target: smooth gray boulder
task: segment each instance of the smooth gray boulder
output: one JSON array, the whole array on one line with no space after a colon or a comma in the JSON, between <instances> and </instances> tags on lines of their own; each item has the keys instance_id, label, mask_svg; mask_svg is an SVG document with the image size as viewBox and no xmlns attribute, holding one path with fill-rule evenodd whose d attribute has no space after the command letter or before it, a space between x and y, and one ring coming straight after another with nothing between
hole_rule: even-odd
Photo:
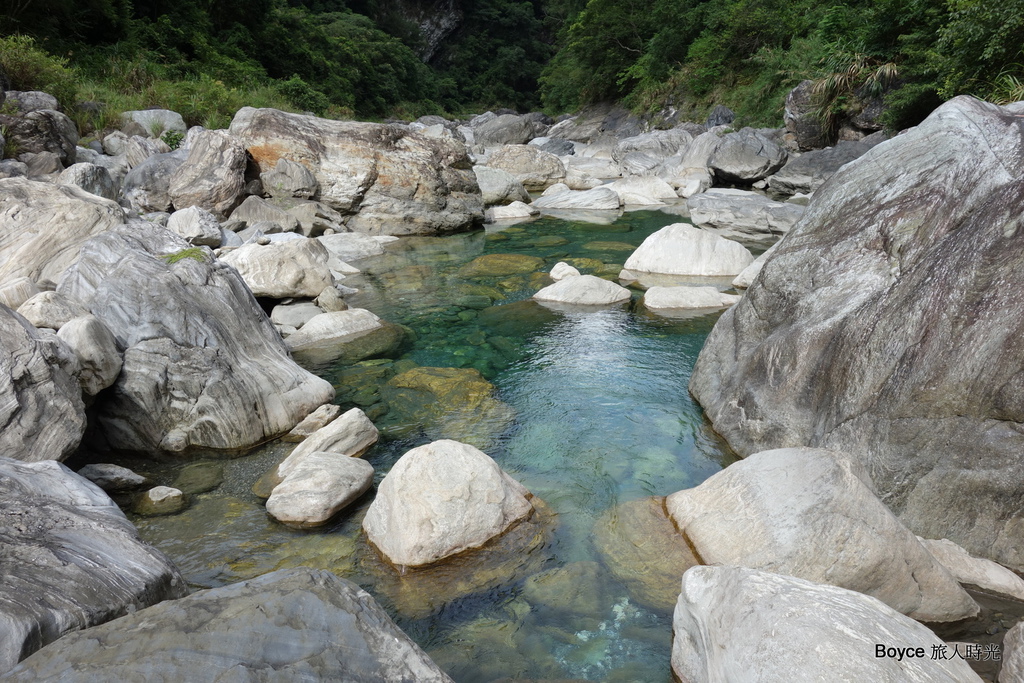
<instances>
[{"instance_id":1,"label":"smooth gray boulder","mask_svg":"<svg viewBox=\"0 0 1024 683\"><path fill-rule=\"evenodd\" d=\"M251 580L198 592L180 600L167 602L79 634L72 634L36 654L6 675L9 681L72 680L82 683L107 683L114 680L179 681L345 681L353 683L451 683L451 679L438 668L421 649L400 630L370 595L354 584L323 570L296 568L276 571Z\"/></svg>"},{"instance_id":2,"label":"smooth gray boulder","mask_svg":"<svg viewBox=\"0 0 1024 683\"><path fill-rule=\"evenodd\" d=\"M19 277L27 277L40 284L55 283L62 272L76 260L82 243L90 237L107 231L125 222L124 211L115 203L85 192L79 188L32 181L24 178L0 179L0 253L0 283Z\"/></svg>"},{"instance_id":3,"label":"smooth gray boulder","mask_svg":"<svg viewBox=\"0 0 1024 683\"><path fill-rule=\"evenodd\" d=\"M58 337L71 348L78 360L80 370L79 381L83 392L89 396L94 396L114 383L119 375L123 364L122 354L113 335L99 319L90 314L73 319L61 326L57 333Z\"/></svg>"},{"instance_id":4,"label":"smooth gray boulder","mask_svg":"<svg viewBox=\"0 0 1024 683\"><path fill-rule=\"evenodd\" d=\"M170 194L170 182L173 175L187 158L187 150L179 149L172 152L156 154L145 159L140 163L132 167L125 176L122 185L122 195L129 203L131 207L140 213L157 212L166 212L173 209L173 203Z\"/></svg>"},{"instance_id":5,"label":"smooth gray boulder","mask_svg":"<svg viewBox=\"0 0 1024 683\"><path fill-rule=\"evenodd\" d=\"M709 128L717 126L731 124L735 118L735 113L726 106L720 104L715 106L709 114L705 122L705 126Z\"/></svg>"},{"instance_id":6,"label":"smooth gray boulder","mask_svg":"<svg viewBox=\"0 0 1024 683\"><path fill-rule=\"evenodd\" d=\"M486 166L504 171L512 175L528 190L542 190L565 179L566 174L565 167L559 158L534 146L528 145L506 145L491 155L486 162Z\"/></svg>"},{"instance_id":7,"label":"smooth gray boulder","mask_svg":"<svg viewBox=\"0 0 1024 683\"><path fill-rule=\"evenodd\" d=\"M1024 295L1016 288L1017 242L1024 238L1018 219L1024 212L1024 149L1016 111L960 96L939 107L923 124L879 145L841 169L818 190L802 221L779 245L742 301L720 318L698 358L689 386L715 427L741 456L770 448L808 445L839 450L860 456L871 474L881 498L912 531L925 538L948 538L971 552L1019 571L1024 569L1024 546L1018 540L1024 524L1019 485L1024 479L1024 436L1016 426L1024 420L1024 386L1018 341L1024 334Z\"/></svg>"},{"instance_id":8,"label":"smooth gray boulder","mask_svg":"<svg viewBox=\"0 0 1024 683\"><path fill-rule=\"evenodd\" d=\"M827 142L827 135L816 112L815 98L813 92L814 81L808 79L801 82L786 95L783 118L788 131L794 135L798 146L802 150L810 150L823 147Z\"/></svg>"},{"instance_id":9,"label":"smooth gray boulder","mask_svg":"<svg viewBox=\"0 0 1024 683\"><path fill-rule=\"evenodd\" d=\"M712 232L682 223L678 223L666 227L652 234L629 256L624 265L626 271L683 275L710 276L735 276L753 261L753 257L747 249L737 242L726 239Z\"/></svg>"},{"instance_id":10,"label":"smooth gray boulder","mask_svg":"<svg viewBox=\"0 0 1024 683\"><path fill-rule=\"evenodd\" d=\"M190 143L186 160L170 177L168 192L174 208L181 209L197 206L206 210L220 218L226 217L242 200L247 159L246 151L240 143L224 131L207 131L198 134Z\"/></svg>"},{"instance_id":11,"label":"smooth gray boulder","mask_svg":"<svg viewBox=\"0 0 1024 683\"><path fill-rule=\"evenodd\" d=\"M488 222L506 221L510 220L519 221L540 215L540 210L532 206L520 201L515 201L510 204L502 206L494 206L486 209L485 216Z\"/></svg>"},{"instance_id":12,"label":"smooth gray boulder","mask_svg":"<svg viewBox=\"0 0 1024 683\"><path fill-rule=\"evenodd\" d=\"M842 587L876 597L894 609L922 622L957 621L975 616L980 609L950 574L874 495L864 468L843 454L821 449L799 448L759 452L717 473L699 486L674 493L665 500L668 513L705 564L743 566Z\"/></svg>"},{"instance_id":13,"label":"smooth gray boulder","mask_svg":"<svg viewBox=\"0 0 1024 683\"><path fill-rule=\"evenodd\" d=\"M120 492L133 490L145 486L148 482L147 478L134 472L130 469L110 463L97 463L95 464L88 464L78 470L78 474L92 482L102 489L107 492Z\"/></svg>"},{"instance_id":14,"label":"smooth gray boulder","mask_svg":"<svg viewBox=\"0 0 1024 683\"><path fill-rule=\"evenodd\" d=\"M716 177L727 182L735 182L748 184L766 177L774 173L784 165L789 155L785 150L759 131L749 128L745 128L738 132L725 134L708 160L708 165L714 172Z\"/></svg>"},{"instance_id":15,"label":"smooth gray boulder","mask_svg":"<svg viewBox=\"0 0 1024 683\"><path fill-rule=\"evenodd\" d=\"M533 299L543 302L550 302L581 305L608 305L627 301L632 297L629 290L613 282L591 275L578 275L574 277L564 277L553 284L543 288L533 295Z\"/></svg>"},{"instance_id":16,"label":"smooth gray boulder","mask_svg":"<svg viewBox=\"0 0 1024 683\"><path fill-rule=\"evenodd\" d=\"M0 356L0 456L30 462L45 460L62 460L77 448L86 426L85 412L77 377L66 369L61 355L72 352L54 337L54 343L47 342L30 323L7 307L0 303L0 347L5 350Z\"/></svg>"},{"instance_id":17,"label":"smooth gray boulder","mask_svg":"<svg viewBox=\"0 0 1024 683\"><path fill-rule=\"evenodd\" d=\"M734 239L739 238L766 240L774 240L788 232L804 214L806 207L795 204L772 201L760 193L728 188L713 188L688 198L687 204L692 222L699 227L713 230L721 236Z\"/></svg>"},{"instance_id":18,"label":"smooth gray boulder","mask_svg":"<svg viewBox=\"0 0 1024 683\"><path fill-rule=\"evenodd\" d=\"M56 462L21 463L0 456L0 478L4 493L0 514L0 616L0 672L4 672L35 651L67 633L99 624L166 599L178 598L189 593L186 583L169 560L161 553L141 541L134 526L100 488Z\"/></svg>"},{"instance_id":19,"label":"smooth gray boulder","mask_svg":"<svg viewBox=\"0 0 1024 683\"><path fill-rule=\"evenodd\" d=\"M363 527L369 540L395 565L402 567L429 564L468 549L479 547L533 512L532 495L518 482L501 469L489 456L472 446L452 440L440 440L410 450L399 459L379 485L377 493L364 518Z\"/></svg>"},{"instance_id":20,"label":"smooth gray boulder","mask_svg":"<svg viewBox=\"0 0 1024 683\"><path fill-rule=\"evenodd\" d=\"M350 505L369 489L373 481L374 467L364 460L337 453L315 452L304 457L272 491L266 503L267 511L274 519L288 526L299 528L309 528L325 524L339 511Z\"/></svg>"},{"instance_id":21,"label":"smooth gray boulder","mask_svg":"<svg viewBox=\"0 0 1024 683\"><path fill-rule=\"evenodd\" d=\"M208 211L198 206L193 206L173 212L168 219L166 227L182 237L191 244L198 246L220 247L222 243L221 227L216 217Z\"/></svg>"},{"instance_id":22,"label":"smooth gray boulder","mask_svg":"<svg viewBox=\"0 0 1024 683\"><path fill-rule=\"evenodd\" d=\"M794 683L817 683L821 681L870 681L874 683L982 683L964 659L932 659L933 648L945 648L945 644L932 631L871 597L847 590L746 568L698 566L690 569L683 575L682 590L673 617L672 671L679 679L688 683L714 683L720 681L790 681ZM884 655L888 647L903 648L903 657ZM883 645L883 657L876 656L876 646Z\"/></svg>"},{"instance_id":23,"label":"smooth gray boulder","mask_svg":"<svg viewBox=\"0 0 1024 683\"><path fill-rule=\"evenodd\" d=\"M282 157L305 165L319 181L319 200L344 214L352 214L345 223L351 230L371 234L438 234L468 229L482 221L483 206L466 148L462 143L449 137L429 137L395 125L334 121L264 109L245 108L237 113L230 127L230 133L241 141L262 171L271 170Z\"/></svg>"},{"instance_id":24,"label":"smooth gray boulder","mask_svg":"<svg viewBox=\"0 0 1024 683\"><path fill-rule=\"evenodd\" d=\"M480 188L483 200L484 206L505 205L518 201L526 203L530 202L530 197L520 181L510 173L499 169L481 165L475 165L473 170Z\"/></svg>"},{"instance_id":25,"label":"smooth gray boulder","mask_svg":"<svg viewBox=\"0 0 1024 683\"><path fill-rule=\"evenodd\" d=\"M882 132L857 141L840 141L835 146L824 149L809 151L795 157L791 157L783 167L768 179L768 192L775 198L784 198L799 193L813 193L842 166L860 157L873 147L886 139Z\"/></svg>"},{"instance_id":26,"label":"smooth gray boulder","mask_svg":"<svg viewBox=\"0 0 1024 683\"><path fill-rule=\"evenodd\" d=\"M111 447L131 450L181 452L191 448L242 449L289 431L295 424L334 395L330 384L298 367L236 270L212 257L207 249L192 246L167 229L139 222L97 237L84 246L78 263L63 276L56 291L83 304L111 330L124 352L124 365L117 381L93 408L97 423Z\"/></svg>"},{"instance_id":27,"label":"smooth gray boulder","mask_svg":"<svg viewBox=\"0 0 1024 683\"><path fill-rule=\"evenodd\" d=\"M260 178L264 191L274 197L299 198L309 199L316 195L318 188L317 180L310 170L303 165L285 158L280 158L272 170L261 173Z\"/></svg>"},{"instance_id":28,"label":"smooth gray boulder","mask_svg":"<svg viewBox=\"0 0 1024 683\"><path fill-rule=\"evenodd\" d=\"M58 177L56 183L64 185L72 185L80 188L90 193L115 202L118 194L118 188L107 169L101 166L90 163L75 163L64 170Z\"/></svg>"},{"instance_id":29,"label":"smooth gray boulder","mask_svg":"<svg viewBox=\"0 0 1024 683\"><path fill-rule=\"evenodd\" d=\"M124 142L124 156L129 169L140 165L153 156L171 153L171 149L163 140L146 137L139 135L133 135ZM187 155L187 150L182 148L174 151L181 151L184 159Z\"/></svg>"},{"instance_id":30,"label":"smooth gray boulder","mask_svg":"<svg viewBox=\"0 0 1024 683\"><path fill-rule=\"evenodd\" d=\"M248 244L223 255L220 260L236 269L255 296L279 299L296 297L303 298L315 298L326 288L334 285L334 278L328 265L329 253L323 244L314 239L300 238L294 241L274 242L266 245Z\"/></svg>"},{"instance_id":31,"label":"smooth gray boulder","mask_svg":"<svg viewBox=\"0 0 1024 683\"><path fill-rule=\"evenodd\" d=\"M962 584L976 586L987 592L1005 596L1020 602L1024 602L1024 579L1008 569L992 561L974 557L958 545L946 539L937 540L918 538L921 543L937 561L941 564Z\"/></svg>"},{"instance_id":32,"label":"smooth gray boulder","mask_svg":"<svg viewBox=\"0 0 1024 683\"><path fill-rule=\"evenodd\" d=\"M325 312L317 304L310 302L301 302L285 305L283 304L275 305L270 314L270 319L275 325L292 327L298 329L315 316Z\"/></svg>"},{"instance_id":33,"label":"smooth gray boulder","mask_svg":"<svg viewBox=\"0 0 1024 683\"><path fill-rule=\"evenodd\" d=\"M626 155L635 152L640 152L656 160L660 161L677 154L688 146L693 140L693 135L687 130L680 128L665 130L656 130L619 140L612 151L612 159L621 164Z\"/></svg>"}]
</instances>

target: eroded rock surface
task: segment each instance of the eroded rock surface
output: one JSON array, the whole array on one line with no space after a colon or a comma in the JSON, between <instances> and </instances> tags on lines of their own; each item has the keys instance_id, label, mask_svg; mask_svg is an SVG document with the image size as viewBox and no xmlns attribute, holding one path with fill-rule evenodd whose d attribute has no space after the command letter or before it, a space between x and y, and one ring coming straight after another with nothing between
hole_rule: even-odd
<instances>
[{"instance_id":1,"label":"eroded rock surface","mask_svg":"<svg viewBox=\"0 0 1024 683\"><path fill-rule=\"evenodd\" d=\"M1014 111L961 96L943 105L919 126L877 146L844 167L818 190L800 225L781 242L742 301L719 319L696 364L689 388L718 430L741 455L771 448L808 445L854 453L867 465L882 499L912 531L926 538L948 538L975 554L1019 570L1024 569L1022 488L1024 400L1021 342L1024 337L1024 297L1013 274L1024 267L1024 232L1019 219L1024 210L1024 126Z\"/></svg>"}]
</instances>

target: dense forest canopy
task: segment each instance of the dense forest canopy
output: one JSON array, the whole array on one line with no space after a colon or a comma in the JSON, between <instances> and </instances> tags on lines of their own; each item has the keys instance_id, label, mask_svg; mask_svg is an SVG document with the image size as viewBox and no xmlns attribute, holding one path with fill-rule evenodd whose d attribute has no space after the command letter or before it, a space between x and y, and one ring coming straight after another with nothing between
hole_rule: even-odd
<instances>
[{"instance_id":1,"label":"dense forest canopy","mask_svg":"<svg viewBox=\"0 0 1024 683\"><path fill-rule=\"evenodd\" d=\"M648 114L670 106L698 118L717 102L734 108L743 123L779 125L784 94L803 79L816 79L822 109L840 109L867 88L885 95L892 128L916 123L942 100L965 92L1001 102L1024 98L1024 0L994 3L977 0L849 0L829 5L810 0L228 0L10 0L0 12L0 60L16 88L46 81L67 100L85 99L129 106L166 106L180 110L191 122L222 123L233 107L249 104L307 110L326 116L376 118L462 113L500 107L563 113L596 101L615 100Z\"/></svg>"}]
</instances>

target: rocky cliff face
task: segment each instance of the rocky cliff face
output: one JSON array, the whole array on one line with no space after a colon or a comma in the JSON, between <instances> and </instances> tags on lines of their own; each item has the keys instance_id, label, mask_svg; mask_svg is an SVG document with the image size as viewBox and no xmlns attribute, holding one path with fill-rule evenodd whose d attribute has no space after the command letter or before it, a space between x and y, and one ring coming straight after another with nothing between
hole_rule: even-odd
<instances>
[{"instance_id":1,"label":"rocky cliff face","mask_svg":"<svg viewBox=\"0 0 1024 683\"><path fill-rule=\"evenodd\" d=\"M424 45L417 51L423 62L428 62L437 52L444 40L456 30L463 20L463 13L459 0L392 0L386 3L391 11L417 25Z\"/></svg>"},{"instance_id":2,"label":"rocky cliff face","mask_svg":"<svg viewBox=\"0 0 1024 683\"><path fill-rule=\"evenodd\" d=\"M866 463L883 499L911 529L923 537L949 538L974 552L1020 570L1024 567L1024 549L1017 540L1024 525L1024 458L1024 292L1018 274L1024 266L1024 125L1020 105L1000 107L961 96L938 108L922 125L878 146L846 166L819 189L804 218L778 246L742 302L720 318L696 364L690 388L718 430L741 455L778 447L807 445L846 450Z\"/></svg>"}]
</instances>

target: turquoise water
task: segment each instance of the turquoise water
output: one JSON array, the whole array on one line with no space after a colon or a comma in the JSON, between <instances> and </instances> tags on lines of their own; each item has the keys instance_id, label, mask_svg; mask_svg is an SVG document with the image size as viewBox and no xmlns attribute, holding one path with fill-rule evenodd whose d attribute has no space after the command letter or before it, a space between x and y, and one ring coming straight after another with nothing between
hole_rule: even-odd
<instances>
[{"instance_id":1,"label":"turquoise water","mask_svg":"<svg viewBox=\"0 0 1024 683\"><path fill-rule=\"evenodd\" d=\"M355 263L363 272L344 281L361 292L348 300L406 328L408 341L390 357L316 369L336 385L339 404L364 408L385 437L365 458L377 469L377 482L407 449L437 438L461 438L481 447L543 502L543 514L501 540L507 546L406 577L397 576L368 546L358 530L370 494L326 528L309 532L291 531L269 520L250 487L293 446L275 442L247 456L224 462L224 480L216 490L196 495L189 511L172 517L136 520L144 537L168 553L195 586L213 586L298 564L327 568L360 584L376 596L400 625L460 683L506 678L668 681L671 627L669 610L644 605L613 577L595 543L595 523L616 506L694 486L731 461L731 455L709 429L686 389L692 365L717 315L672 319L649 314L637 302L605 309L555 311L528 299L549 281L544 274L559 260L567 260L586 272L610 277L648 234L680 218L659 212L636 212L605 225L546 218L513 227L439 238L407 238L391 245L387 254ZM458 368L494 385L493 402L463 409L397 396L384 386L391 378L418 366ZM502 274L475 273L467 264L486 254L512 254L520 257ZM147 466L157 483L171 483L180 468Z\"/></svg>"}]
</instances>

